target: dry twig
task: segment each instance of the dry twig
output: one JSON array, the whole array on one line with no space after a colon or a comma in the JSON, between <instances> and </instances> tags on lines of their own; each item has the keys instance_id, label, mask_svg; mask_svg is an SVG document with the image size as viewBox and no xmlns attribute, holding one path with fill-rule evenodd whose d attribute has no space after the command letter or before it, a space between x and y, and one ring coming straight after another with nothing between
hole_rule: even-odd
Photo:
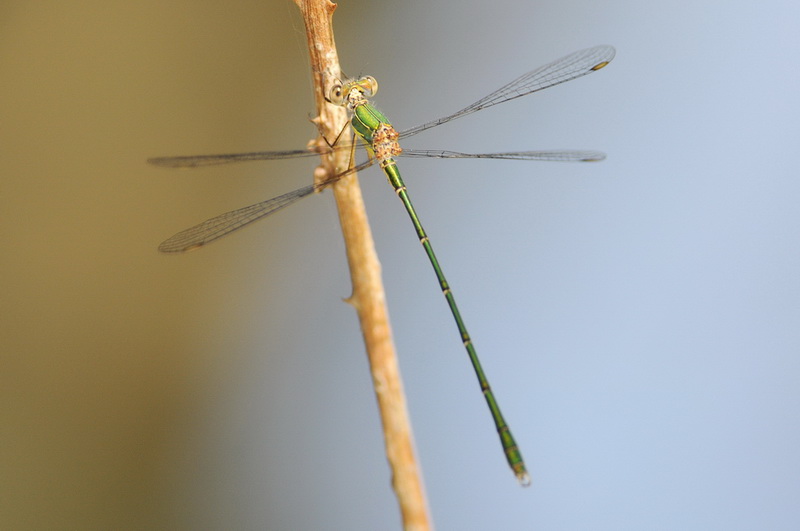
<instances>
[{"instance_id":1,"label":"dry twig","mask_svg":"<svg viewBox=\"0 0 800 531\"><path fill-rule=\"evenodd\" d=\"M413 438L389 324L380 270L356 174L351 174L341 179L332 186L345 242L353 289L352 295L347 300L357 311L366 346L375 391L382 421L387 458L392 471L392 482L400 507L405 530L427 530L432 528L429 516L421 477L414 453ZM334 41L331 21L336 5L326 0L295 0L303 15L308 40L318 117L314 120L324 138L335 139L348 122L346 109L327 103L325 96L332 83L342 78ZM323 162L316 174L318 183L350 166L350 153L344 152L323 157Z\"/></svg>"}]
</instances>

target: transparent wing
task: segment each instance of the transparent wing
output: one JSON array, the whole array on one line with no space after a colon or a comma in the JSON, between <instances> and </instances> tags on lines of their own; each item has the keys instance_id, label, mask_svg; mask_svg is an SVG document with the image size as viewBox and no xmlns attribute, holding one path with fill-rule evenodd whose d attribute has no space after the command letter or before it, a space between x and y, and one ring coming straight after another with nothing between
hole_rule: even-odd
<instances>
[{"instance_id":1,"label":"transparent wing","mask_svg":"<svg viewBox=\"0 0 800 531\"><path fill-rule=\"evenodd\" d=\"M311 194L318 188L314 185L310 185L289 193L217 216L174 235L160 244L158 250L165 253L179 253L195 249L207 244L273 213Z\"/></svg>"},{"instance_id":2,"label":"transparent wing","mask_svg":"<svg viewBox=\"0 0 800 531\"><path fill-rule=\"evenodd\" d=\"M185 156L157 157L148 159L147 162L151 164L164 167L183 168L188 168L232 163L246 161L286 159L319 156L326 151L302 150L292 150L290 151L267 151L244 153ZM350 145L336 149L351 149Z\"/></svg>"},{"instance_id":3,"label":"transparent wing","mask_svg":"<svg viewBox=\"0 0 800 531\"><path fill-rule=\"evenodd\" d=\"M481 99L455 113L417 126L401 132L399 137L404 138L491 106L533 93L582 76L603 68L614 58L615 52L613 47L606 45L602 45L578 51L525 74Z\"/></svg>"},{"instance_id":4,"label":"transparent wing","mask_svg":"<svg viewBox=\"0 0 800 531\"><path fill-rule=\"evenodd\" d=\"M443 150L403 150L402 157L431 158L475 158L517 160L551 161L568 162L588 162L605 160L606 156L604 153L597 151L579 151L565 150L533 151L490 153L474 154Z\"/></svg>"},{"instance_id":5,"label":"transparent wing","mask_svg":"<svg viewBox=\"0 0 800 531\"><path fill-rule=\"evenodd\" d=\"M371 159L340 173L321 183L309 185L287 193L252 205L221 214L174 235L160 244L158 250L165 253L179 253L189 251L203 246L272 214L332 184L345 176L373 165L376 159Z\"/></svg>"}]
</instances>

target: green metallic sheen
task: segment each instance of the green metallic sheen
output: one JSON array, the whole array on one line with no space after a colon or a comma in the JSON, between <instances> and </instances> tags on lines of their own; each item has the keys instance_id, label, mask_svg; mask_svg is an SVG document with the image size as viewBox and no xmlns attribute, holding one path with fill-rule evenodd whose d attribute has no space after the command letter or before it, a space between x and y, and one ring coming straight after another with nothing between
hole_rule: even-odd
<instances>
[{"instance_id":1,"label":"green metallic sheen","mask_svg":"<svg viewBox=\"0 0 800 531\"><path fill-rule=\"evenodd\" d=\"M389 124L388 119L379 111L371 105L367 104L362 104L356 106L353 110L353 116L351 123L356 132L368 145L372 146L372 137L376 129L382 124Z\"/></svg>"}]
</instances>

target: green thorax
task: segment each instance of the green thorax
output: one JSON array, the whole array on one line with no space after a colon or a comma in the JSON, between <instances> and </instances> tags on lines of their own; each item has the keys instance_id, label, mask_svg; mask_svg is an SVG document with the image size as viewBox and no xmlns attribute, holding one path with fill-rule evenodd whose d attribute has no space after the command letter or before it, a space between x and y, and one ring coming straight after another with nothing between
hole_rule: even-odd
<instances>
[{"instance_id":1,"label":"green thorax","mask_svg":"<svg viewBox=\"0 0 800 531\"><path fill-rule=\"evenodd\" d=\"M391 125L388 120L383 114L370 104L365 102L357 105L353 109L353 117L351 121L352 126L358 135L366 142L371 145L373 141L373 136L375 132L382 124Z\"/></svg>"}]
</instances>

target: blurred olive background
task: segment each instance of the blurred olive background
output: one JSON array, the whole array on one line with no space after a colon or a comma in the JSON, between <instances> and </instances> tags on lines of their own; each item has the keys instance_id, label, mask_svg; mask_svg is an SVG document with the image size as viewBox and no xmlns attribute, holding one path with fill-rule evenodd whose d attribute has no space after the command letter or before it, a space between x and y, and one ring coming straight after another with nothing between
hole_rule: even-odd
<instances>
[{"instance_id":1,"label":"blurred olive background","mask_svg":"<svg viewBox=\"0 0 800 531\"><path fill-rule=\"evenodd\" d=\"M362 174L433 515L440 529L796 529L799 524L800 248L796 157L800 118L795 2L695 2L342 1L334 19L342 65L350 75L372 74L382 85L376 101L400 130L456 110L522 73L580 48L607 42L619 50L614 63L596 74L461 120L407 142L409 147L482 151L564 148L604 150L610 157L600 164L544 164L486 161L403 161L407 184L434 243L504 411L530 464L534 486L520 490L505 464L488 413L429 265L399 202L376 169ZM179 171L147 166L147 157L301 148L316 132L308 120L314 110L304 30L295 6L290 1L174 2L6 2L0 4L0 287L0 528L10 529L398 529L399 521L355 312L342 301L351 288L331 194L314 197L223 241L184 256L162 256L155 248L167 236L212 216L310 183L315 161L285 161Z\"/></svg>"}]
</instances>

